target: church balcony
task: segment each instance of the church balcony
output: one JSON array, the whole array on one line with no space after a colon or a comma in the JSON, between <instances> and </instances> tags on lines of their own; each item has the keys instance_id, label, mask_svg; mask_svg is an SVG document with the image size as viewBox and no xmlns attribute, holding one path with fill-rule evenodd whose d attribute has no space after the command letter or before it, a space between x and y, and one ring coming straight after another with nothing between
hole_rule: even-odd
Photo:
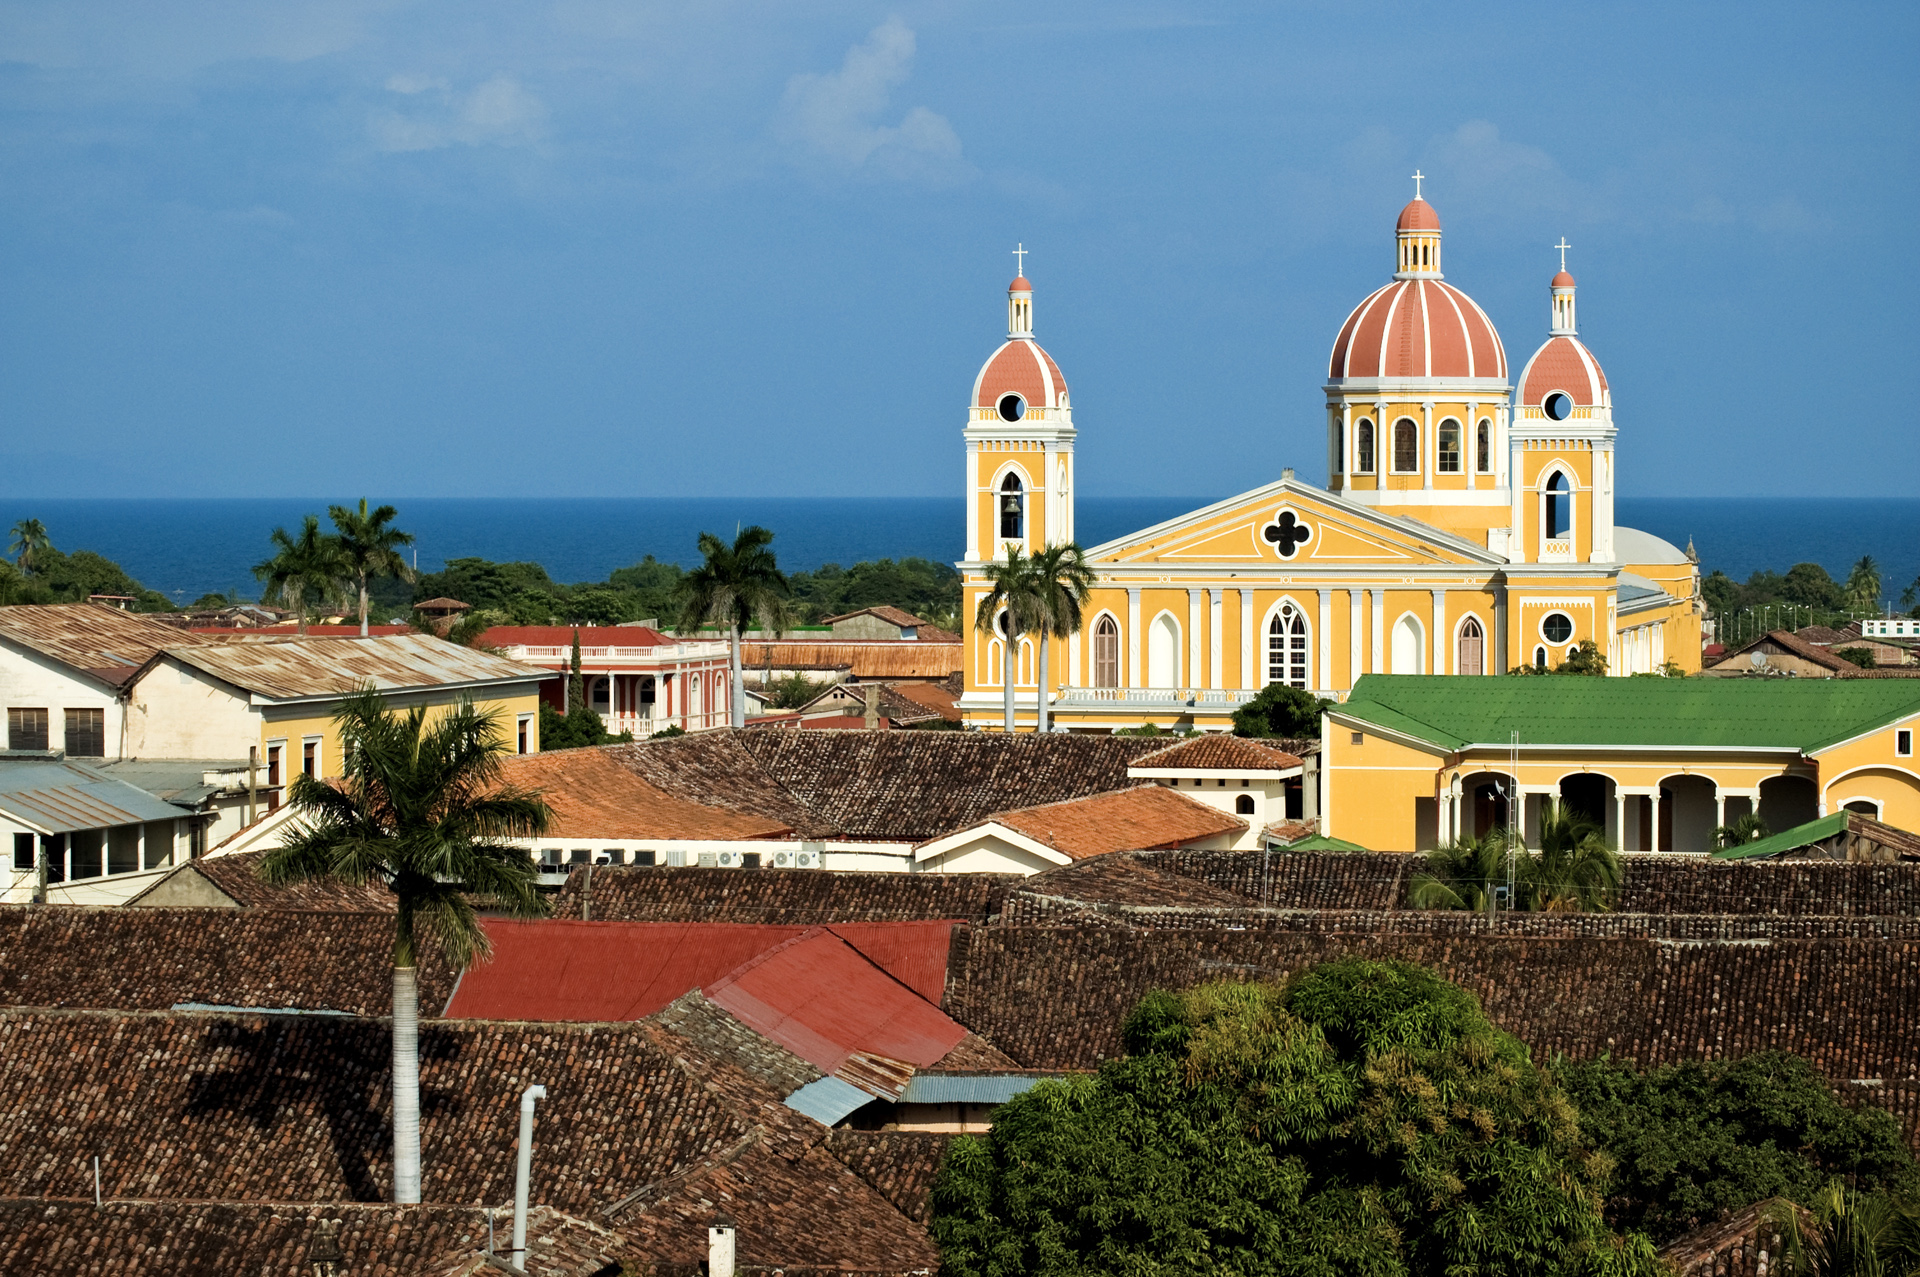
<instances>
[{"instance_id":1,"label":"church balcony","mask_svg":"<svg viewBox=\"0 0 1920 1277\"><path fill-rule=\"evenodd\" d=\"M1257 696L1256 691L1231 689L1069 687L1060 688L1054 704L1061 706L1116 706L1176 708L1207 707L1235 708Z\"/></svg>"},{"instance_id":2,"label":"church balcony","mask_svg":"<svg viewBox=\"0 0 1920 1277\"><path fill-rule=\"evenodd\" d=\"M1574 543L1569 539L1551 540L1542 542L1538 558L1539 563L1571 563L1575 561Z\"/></svg>"}]
</instances>

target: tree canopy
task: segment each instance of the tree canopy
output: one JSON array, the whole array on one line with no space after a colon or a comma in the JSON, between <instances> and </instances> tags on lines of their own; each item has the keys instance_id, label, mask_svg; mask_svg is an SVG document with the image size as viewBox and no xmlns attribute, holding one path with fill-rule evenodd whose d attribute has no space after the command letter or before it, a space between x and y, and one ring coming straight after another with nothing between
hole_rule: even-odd
<instances>
[{"instance_id":1,"label":"tree canopy","mask_svg":"<svg viewBox=\"0 0 1920 1277\"><path fill-rule=\"evenodd\" d=\"M1653 1274L1659 1270L1648 1240L1611 1234L1601 1218L1601 1193L1612 1163L1582 1143L1574 1107L1518 1041L1494 1027L1471 995L1421 967L1353 959L1317 966L1282 985L1221 982L1145 998L1124 1024L1125 1058L1104 1064L1097 1075L1043 1083L999 1109L990 1134L955 1140L933 1194L933 1229L949 1271L967 1277L1021 1274L1268 1274L1385 1277L1401 1274Z\"/></svg>"},{"instance_id":2,"label":"tree canopy","mask_svg":"<svg viewBox=\"0 0 1920 1277\"><path fill-rule=\"evenodd\" d=\"M1320 734L1320 717L1333 703L1303 690L1278 682L1270 684L1233 713L1234 734L1245 737L1268 738L1318 738Z\"/></svg>"}]
</instances>

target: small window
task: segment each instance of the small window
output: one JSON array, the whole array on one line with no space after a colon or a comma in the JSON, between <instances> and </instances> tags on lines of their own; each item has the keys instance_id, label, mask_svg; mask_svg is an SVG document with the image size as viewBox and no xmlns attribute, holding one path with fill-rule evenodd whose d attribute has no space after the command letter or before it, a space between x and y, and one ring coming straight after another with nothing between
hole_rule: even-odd
<instances>
[{"instance_id":1,"label":"small window","mask_svg":"<svg viewBox=\"0 0 1920 1277\"><path fill-rule=\"evenodd\" d=\"M1476 470L1483 474L1492 473L1491 425L1489 420L1483 419L1476 426Z\"/></svg>"},{"instance_id":2,"label":"small window","mask_svg":"<svg viewBox=\"0 0 1920 1277\"><path fill-rule=\"evenodd\" d=\"M103 758L105 753L104 709L68 709L64 711L65 751L69 756Z\"/></svg>"},{"instance_id":3,"label":"small window","mask_svg":"<svg viewBox=\"0 0 1920 1277\"><path fill-rule=\"evenodd\" d=\"M281 766L284 745L277 743L267 745L266 784L269 788L278 788L282 782Z\"/></svg>"},{"instance_id":4,"label":"small window","mask_svg":"<svg viewBox=\"0 0 1920 1277\"><path fill-rule=\"evenodd\" d=\"M1374 426L1371 420L1363 418L1355 426L1355 474L1372 474L1375 469L1375 449Z\"/></svg>"},{"instance_id":5,"label":"small window","mask_svg":"<svg viewBox=\"0 0 1920 1277\"><path fill-rule=\"evenodd\" d=\"M1442 422L1438 434L1438 454L1437 468L1440 473L1458 473L1461 468L1461 428L1459 423L1451 418Z\"/></svg>"},{"instance_id":6,"label":"small window","mask_svg":"<svg viewBox=\"0 0 1920 1277\"><path fill-rule=\"evenodd\" d=\"M1533 661L1536 670L1544 671L1547 667L1547 652L1545 647L1536 647L1534 654Z\"/></svg>"},{"instance_id":7,"label":"small window","mask_svg":"<svg viewBox=\"0 0 1920 1277\"><path fill-rule=\"evenodd\" d=\"M8 748L17 751L46 751L50 748L48 728L48 711L43 708L9 708L8 713Z\"/></svg>"},{"instance_id":8,"label":"small window","mask_svg":"<svg viewBox=\"0 0 1920 1277\"><path fill-rule=\"evenodd\" d=\"M997 405L997 410L1000 417L1006 422L1017 422L1024 417L1025 403L1021 395L1009 393L999 398Z\"/></svg>"},{"instance_id":9,"label":"small window","mask_svg":"<svg viewBox=\"0 0 1920 1277\"><path fill-rule=\"evenodd\" d=\"M999 536L1004 539L1021 539L1024 535L1024 489L1019 477L1009 473L1001 483L999 499Z\"/></svg>"},{"instance_id":10,"label":"small window","mask_svg":"<svg viewBox=\"0 0 1920 1277\"><path fill-rule=\"evenodd\" d=\"M591 864L592 856L591 849L581 848L571 849L569 856L569 862L575 864Z\"/></svg>"},{"instance_id":11,"label":"small window","mask_svg":"<svg viewBox=\"0 0 1920 1277\"><path fill-rule=\"evenodd\" d=\"M603 851L601 863L605 864L620 865L625 863L625 850L620 848L613 848Z\"/></svg>"},{"instance_id":12,"label":"small window","mask_svg":"<svg viewBox=\"0 0 1920 1277\"><path fill-rule=\"evenodd\" d=\"M1350 735L1350 744L1354 746L1359 746L1363 744L1364 736L1363 732L1352 732Z\"/></svg>"},{"instance_id":13,"label":"small window","mask_svg":"<svg viewBox=\"0 0 1920 1277\"><path fill-rule=\"evenodd\" d=\"M523 755L529 753L529 738L532 719L532 715L520 715L517 720L517 753Z\"/></svg>"},{"instance_id":14,"label":"small window","mask_svg":"<svg viewBox=\"0 0 1920 1277\"><path fill-rule=\"evenodd\" d=\"M1546 416L1556 421L1564 421L1571 415L1573 404L1571 398L1563 392L1556 391L1546 397L1543 406Z\"/></svg>"},{"instance_id":15,"label":"small window","mask_svg":"<svg viewBox=\"0 0 1920 1277\"><path fill-rule=\"evenodd\" d=\"M1236 813L1240 815L1253 815L1255 811L1255 799L1249 794L1244 794L1237 797L1236 802Z\"/></svg>"},{"instance_id":16,"label":"small window","mask_svg":"<svg viewBox=\"0 0 1920 1277\"><path fill-rule=\"evenodd\" d=\"M1394 441L1393 470L1397 473L1416 473L1419 469L1418 427L1412 420L1403 418L1394 425Z\"/></svg>"},{"instance_id":17,"label":"small window","mask_svg":"<svg viewBox=\"0 0 1920 1277\"><path fill-rule=\"evenodd\" d=\"M763 853L751 852L742 854L742 867L746 869L758 869L762 868Z\"/></svg>"},{"instance_id":18,"label":"small window","mask_svg":"<svg viewBox=\"0 0 1920 1277\"><path fill-rule=\"evenodd\" d=\"M1913 732L1908 729L1902 729L1895 732L1895 755L1901 757L1910 757L1913 753Z\"/></svg>"},{"instance_id":19,"label":"small window","mask_svg":"<svg viewBox=\"0 0 1920 1277\"><path fill-rule=\"evenodd\" d=\"M1574 626L1572 619L1564 613L1554 612L1547 615L1541 623L1541 634L1550 644L1559 645L1568 642L1572 637Z\"/></svg>"},{"instance_id":20,"label":"small window","mask_svg":"<svg viewBox=\"0 0 1920 1277\"><path fill-rule=\"evenodd\" d=\"M1345 470L1345 429L1343 424L1336 421L1334 427L1333 469L1335 474L1342 474Z\"/></svg>"},{"instance_id":21,"label":"small window","mask_svg":"<svg viewBox=\"0 0 1920 1277\"><path fill-rule=\"evenodd\" d=\"M318 740L309 739L303 742L302 770L304 775L317 779L319 775L320 760L319 755L320 744Z\"/></svg>"},{"instance_id":22,"label":"small window","mask_svg":"<svg viewBox=\"0 0 1920 1277\"><path fill-rule=\"evenodd\" d=\"M13 839L13 867L16 872L27 872L35 869L35 835L28 833L15 833Z\"/></svg>"}]
</instances>

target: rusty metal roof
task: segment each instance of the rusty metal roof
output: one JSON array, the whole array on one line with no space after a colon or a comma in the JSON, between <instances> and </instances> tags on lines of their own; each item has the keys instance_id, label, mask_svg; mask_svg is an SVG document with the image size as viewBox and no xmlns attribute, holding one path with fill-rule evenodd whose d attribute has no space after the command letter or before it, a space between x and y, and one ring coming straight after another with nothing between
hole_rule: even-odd
<instances>
[{"instance_id":1,"label":"rusty metal roof","mask_svg":"<svg viewBox=\"0 0 1920 1277\"><path fill-rule=\"evenodd\" d=\"M185 815L185 811L129 783L108 776L88 766L66 759L0 759L0 811L22 824L50 834L173 819Z\"/></svg>"},{"instance_id":2,"label":"rusty metal roof","mask_svg":"<svg viewBox=\"0 0 1920 1277\"><path fill-rule=\"evenodd\" d=\"M270 700L293 700L336 696L370 685L382 691L456 687L551 678L551 672L420 633L364 638L293 638L267 643L186 644L165 648L167 656Z\"/></svg>"},{"instance_id":3,"label":"rusty metal roof","mask_svg":"<svg viewBox=\"0 0 1920 1277\"><path fill-rule=\"evenodd\" d=\"M187 639L182 630L144 616L101 604L19 605L0 607L0 637L115 687L126 684L158 651Z\"/></svg>"}]
</instances>

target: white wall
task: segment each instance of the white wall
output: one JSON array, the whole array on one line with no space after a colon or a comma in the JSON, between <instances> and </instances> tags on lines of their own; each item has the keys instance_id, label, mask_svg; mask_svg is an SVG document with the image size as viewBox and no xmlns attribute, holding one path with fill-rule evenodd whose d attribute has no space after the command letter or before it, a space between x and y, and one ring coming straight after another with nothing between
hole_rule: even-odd
<instances>
[{"instance_id":1,"label":"white wall","mask_svg":"<svg viewBox=\"0 0 1920 1277\"><path fill-rule=\"evenodd\" d=\"M917 867L923 872L952 873L990 873L1032 875L1058 866L1055 862L1011 843L991 832L983 831L965 844L922 862Z\"/></svg>"},{"instance_id":2,"label":"white wall","mask_svg":"<svg viewBox=\"0 0 1920 1277\"><path fill-rule=\"evenodd\" d=\"M132 687L128 706L125 756L137 758L244 759L261 740L259 718L247 692L165 656Z\"/></svg>"},{"instance_id":3,"label":"white wall","mask_svg":"<svg viewBox=\"0 0 1920 1277\"><path fill-rule=\"evenodd\" d=\"M90 679L79 676L58 663L34 653L0 641L0 712L9 707L44 709L48 712L49 748L64 749L64 709L95 708L104 710L106 758L119 757L122 735L121 706L114 692ZM0 717L0 745L4 745L5 719Z\"/></svg>"},{"instance_id":4,"label":"white wall","mask_svg":"<svg viewBox=\"0 0 1920 1277\"><path fill-rule=\"evenodd\" d=\"M1243 789L1240 779L1227 779L1224 788L1213 778L1199 778L1198 788L1194 779L1183 779L1171 786L1183 796L1248 822L1248 831L1218 844L1236 850L1260 850L1265 845L1261 835L1266 825L1284 820L1286 811L1286 778L1249 781ZM1254 814L1248 815L1236 811L1236 802L1241 795L1251 795L1254 800Z\"/></svg>"}]
</instances>

